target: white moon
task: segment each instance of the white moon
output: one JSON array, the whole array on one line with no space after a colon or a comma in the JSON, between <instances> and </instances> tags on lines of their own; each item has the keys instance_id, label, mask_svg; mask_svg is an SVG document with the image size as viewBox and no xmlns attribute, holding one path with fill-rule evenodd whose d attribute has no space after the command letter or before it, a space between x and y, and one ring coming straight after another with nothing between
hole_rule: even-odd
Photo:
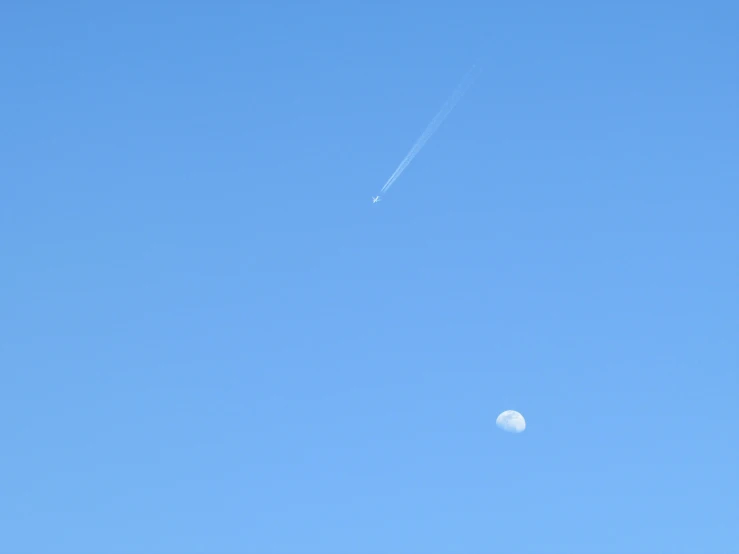
<instances>
[{"instance_id":1,"label":"white moon","mask_svg":"<svg viewBox=\"0 0 739 554\"><path fill-rule=\"evenodd\" d=\"M499 415L496 420L496 425L501 429L508 432L519 433L525 431L526 423L524 417L519 412L512 410L506 410Z\"/></svg>"}]
</instances>

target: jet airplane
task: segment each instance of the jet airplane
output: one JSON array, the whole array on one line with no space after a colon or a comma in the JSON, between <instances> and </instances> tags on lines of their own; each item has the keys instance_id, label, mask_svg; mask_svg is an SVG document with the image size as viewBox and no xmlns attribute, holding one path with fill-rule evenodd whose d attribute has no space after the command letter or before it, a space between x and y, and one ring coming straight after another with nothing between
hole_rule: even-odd
<instances>
[{"instance_id":1,"label":"jet airplane","mask_svg":"<svg viewBox=\"0 0 739 554\"><path fill-rule=\"evenodd\" d=\"M379 202L381 200L380 196L374 196L376 197L372 197L372 200L373 204Z\"/></svg>"}]
</instances>

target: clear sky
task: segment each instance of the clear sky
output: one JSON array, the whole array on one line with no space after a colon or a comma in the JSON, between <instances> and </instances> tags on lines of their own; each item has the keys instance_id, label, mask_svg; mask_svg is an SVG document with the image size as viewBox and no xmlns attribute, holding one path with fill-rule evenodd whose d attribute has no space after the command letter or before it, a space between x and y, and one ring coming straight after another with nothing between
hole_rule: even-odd
<instances>
[{"instance_id":1,"label":"clear sky","mask_svg":"<svg viewBox=\"0 0 739 554\"><path fill-rule=\"evenodd\" d=\"M0 16L0 548L1 554L236 554L739 553L739 239L739 5L735 2L353 2L133 1L7 2ZM478 58L484 68L475 84L379 205L370 202L462 77ZM518 435L496 428L496 415L511 408L524 414L528 428Z\"/></svg>"}]
</instances>

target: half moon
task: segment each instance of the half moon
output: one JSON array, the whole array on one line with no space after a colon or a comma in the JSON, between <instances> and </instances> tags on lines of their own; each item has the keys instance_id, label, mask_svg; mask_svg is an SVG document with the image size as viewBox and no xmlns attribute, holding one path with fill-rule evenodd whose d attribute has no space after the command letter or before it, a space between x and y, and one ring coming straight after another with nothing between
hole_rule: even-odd
<instances>
[{"instance_id":1,"label":"half moon","mask_svg":"<svg viewBox=\"0 0 739 554\"><path fill-rule=\"evenodd\" d=\"M499 415L496 420L496 425L501 429L507 432L519 433L524 431L526 427L526 423L524 417L518 412L514 410L506 410Z\"/></svg>"}]
</instances>

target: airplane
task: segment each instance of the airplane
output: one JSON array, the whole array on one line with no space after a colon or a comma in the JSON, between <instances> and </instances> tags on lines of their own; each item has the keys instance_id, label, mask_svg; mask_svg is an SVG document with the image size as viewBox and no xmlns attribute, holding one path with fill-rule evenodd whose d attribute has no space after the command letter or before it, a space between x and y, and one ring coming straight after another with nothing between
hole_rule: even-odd
<instances>
[{"instance_id":1,"label":"airplane","mask_svg":"<svg viewBox=\"0 0 739 554\"><path fill-rule=\"evenodd\" d=\"M380 196L374 196L376 197L372 197L372 202L375 203L379 202L381 200Z\"/></svg>"}]
</instances>

